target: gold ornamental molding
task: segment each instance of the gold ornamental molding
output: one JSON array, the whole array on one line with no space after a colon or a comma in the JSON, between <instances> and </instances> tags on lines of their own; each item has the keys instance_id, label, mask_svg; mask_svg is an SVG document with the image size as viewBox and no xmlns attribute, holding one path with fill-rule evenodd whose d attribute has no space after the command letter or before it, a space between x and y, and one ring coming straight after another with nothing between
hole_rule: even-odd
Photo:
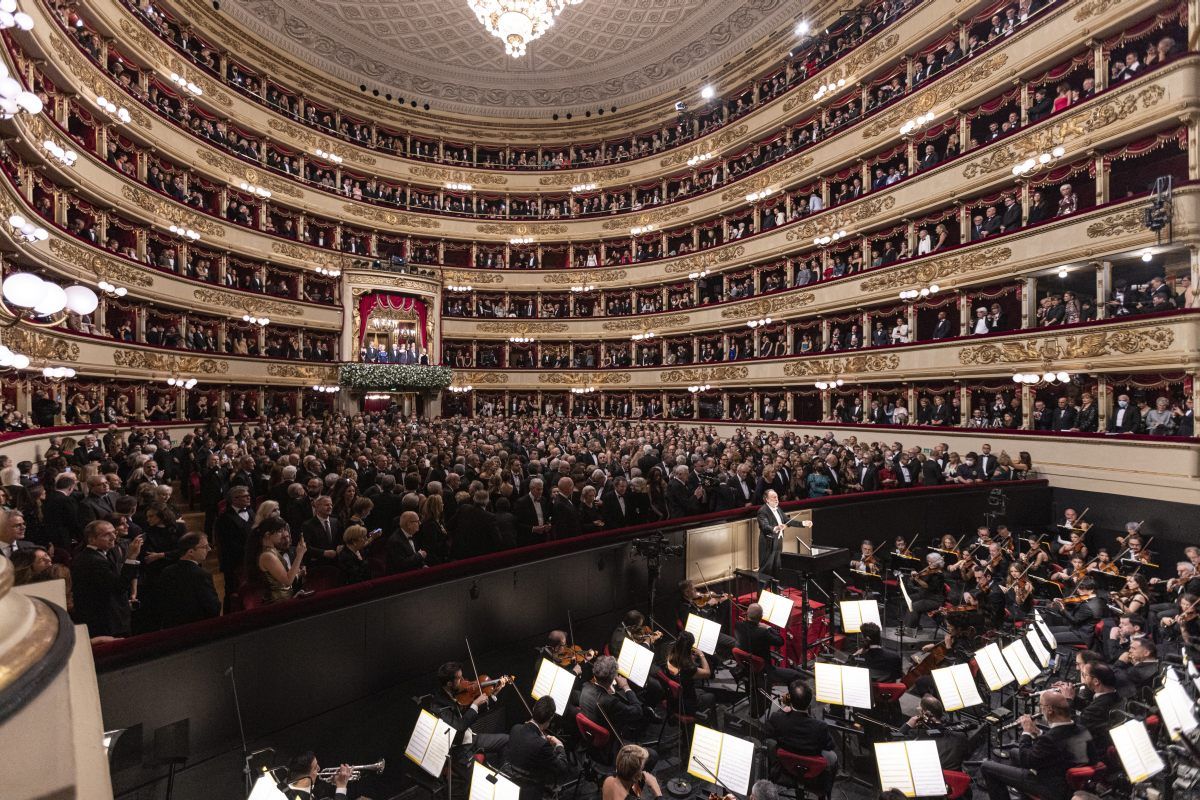
<instances>
[{"instance_id":1,"label":"gold ornamental molding","mask_svg":"<svg viewBox=\"0 0 1200 800\"><path fill-rule=\"evenodd\" d=\"M197 149L197 157L216 169L228 173L232 182L244 181L269 190L273 193L301 199L304 194L294 182L281 179L234 159L203 147Z\"/></svg>"},{"instance_id":2,"label":"gold ornamental molding","mask_svg":"<svg viewBox=\"0 0 1200 800\"><path fill-rule=\"evenodd\" d=\"M1009 364L1053 361L1063 359L1080 359L1097 358L1112 355L1132 355L1166 350L1175 342L1175 334L1170 328L1157 327L1146 329L1129 329L1091 333L1077 336L1057 337L965 347L959 351L959 361L965 365Z\"/></svg>"},{"instance_id":3,"label":"gold ornamental molding","mask_svg":"<svg viewBox=\"0 0 1200 800\"><path fill-rule=\"evenodd\" d=\"M286 121L272 118L268 123L268 127L272 130L282 134L300 143L311 153L318 149L338 155L346 161L355 163L365 166L373 166L377 163L377 159L353 148L336 139L330 139L312 132L305 128Z\"/></svg>"},{"instance_id":4,"label":"gold ornamental molding","mask_svg":"<svg viewBox=\"0 0 1200 800\"><path fill-rule=\"evenodd\" d=\"M508 184L508 178L502 174L436 167L421 165L414 165L409 168L409 172L414 176L438 182L467 183L476 186L502 186Z\"/></svg>"},{"instance_id":5,"label":"gold ornamental molding","mask_svg":"<svg viewBox=\"0 0 1200 800\"><path fill-rule=\"evenodd\" d=\"M80 349L78 344L21 327L16 327L5 332L5 342L7 346L26 355L33 361L39 360L77 363L80 358Z\"/></svg>"},{"instance_id":6,"label":"gold ornamental molding","mask_svg":"<svg viewBox=\"0 0 1200 800\"><path fill-rule=\"evenodd\" d=\"M685 216L689 213L689 206L670 207L641 214L632 219L623 219L608 220L601 224L601 228L607 231L660 225Z\"/></svg>"},{"instance_id":7,"label":"gold ornamental molding","mask_svg":"<svg viewBox=\"0 0 1200 800\"><path fill-rule=\"evenodd\" d=\"M325 367L320 367L272 363L267 366L267 375L274 377L304 379L304 380L317 381L327 384L337 383L337 368Z\"/></svg>"},{"instance_id":8,"label":"gold ornamental molding","mask_svg":"<svg viewBox=\"0 0 1200 800\"><path fill-rule=\"evenodd\" d=\"M223 306L235 309L256 315L284 316L299 317L303 315L303 309L296 305L274 300L245 297L229 292L210 289L194 289L193 294L194 298L208 305Z\"/></svg>"},{"instance_id":9,"label":"gold ornamental molding","mask_svg":"<svg viewBox=\"0 0 1200 800\"><path fill-rule=\"evenodd\" d=\"M1089 225L1085 231L1089 239L1101 238L1121 235L1145 230L1145 215L1143 209L1133 209L1106 216L1099 221Z\"/></svg>"},{"instance_id":10,"label":"gold ornamental molding","mask_svg":"<svg viewBox=\"0 0 1200 800\"><path fill-rule=\"evenodd\" d=\"M447 284L456 285L469 285L498 284L504 282L503 275L496 271L473 272L450 270L442 270L443 281Z\"/></svg>"},{"instance_id":11,"label":"gold ornamental molding","mask_svg":"<svg viewBox=\"0 0 1200 800\"><path fill-rule=\"evenodd\" d=\"M474 385L488 385L507 384L509 381L509 374L500 372L466 371L455 370L453 375L455 384L459 386Z\"/></svg>"},{"instance_id":12,"label":"gold ornamental molding","mask_svg":"<svg viewBox=\"0 0 1200 800\"><path fill-rule=\"evenodd\" d=\"M860 132L863 139L870 139L885 133L898 132L905 121L939 108L963 94L979 83L996 84L996 73L1010 60L1006 53L995 53L961 72L957 72L947 81L936 82L928 91L921 92L875 119Z\"/></svg>"},{"instance_id":13,"label":"gold ornamental molding","mask_svg":"<svg viewBox=\"0 0 1200 800\"><path fill-rule=\"evenodd\" d=\"M723 309L721 315L723 319L747 319L757 317L763 317L800 308L812 304L815 300L815 294L810 292L798 294L791 294L778 297L766 298Z\"/></svg>"},{"instance_id":14,"label":"gold ornamental molding","mask_svg":"<svg viewBox=\"0 0 1200 800\"><path fill-rule=\"evenodd\" d=\"M1097 16L1105 13L1110 9L1118 5L1121 0L1092 0L1089 2L1085 3L1077 9L1074 15L1074 22L1081 22L1093 16Z\"/></svg>"},{"instance_id":15,"label":"gold ornamental molding","mask_svg":"<svg viewBox=\"0 0 1200 800\"><path fill-rule=\"evenodd\" d=\"M542 384L579 386L591 386L625 384L631 383L631 375L627 372L543 372L538 374L538 382Z\"/></svg>"},{"instance_id":16,"label":"gold ornamental molding","mask_svg":"<svg viewBox=\"0 0 1200 800\"><path fill-rule=\"evenodd\" d=\"M285 242L272 242L271 250L274 254L302 261L310 265L329 267L344 271L345 258L341 254L329 253Z\"/></svg>"},{"instance_id":17,"label":"gold ornamental molding","mask_svg":"<svg viewBox=\"0 0 1200 800\"><path fill-rule=\"evenodd\" d=\"M229 361L207 358L153 353L142 351L119 348L113 350L113 361L115 366L129 368L165 372L202 374L207 375L222 375L229 372Z\"/></svg>"},{"instance_id":18,"label":"gold ornamental molding","mask_svg":"<svg viewBox=\"0 0 1200 800\"><path fill-rule=\"evenodd\" d=\"M614 332L624 332L629 331L644 332L668 328L680 327L687 324L690 318L688 314L671 314L658 317L639 317L608 321L602 324L602 330Z\"/></svg>"},{"instance_id":19,"label":"gold ornamental molding","mask_svg":"<svg viewBox=\"0 0 1200 800\"><path fill-rule=\"evenodd\" d=\"M899 42L899 34L893 32L879 37L855 50L844 59L836 63L830 73L822 73L820 79L823 83L831 80L835 82L840 78L850 83L855 74L871 63L890 54L891 49ZM812 89L806 85L794 90L798 93L784 103L782 110L785 114L799 107L806 102L812 102ZM811 84L815 85L817 81L814 79Z\"/></svg>"},{"instance_id":20,"label":"gold ornamental molding","mask_svg":"<svg viewBox=\"0 0 1200 800\"><path fill-rule=\"evenodd\" d=\"M712 381L722 381L741 380L747 378L750 370L745 366L725 365L708 368L698 368L676 369L661 372L659 379L661 383L672 383L703 384Z\"/></svg>"},{"instance_id":21,"label":"gold ornamental molding","mask_svg":"<svg viewBox=\"0 0 1200 800\"><path fill-rule=\"evenodd\" d=\"M66 42L54 33L49 33L50 44L57 57L55 64L66 67L83 85L88 86L99 96L115 96L112 86L96 79L96 68L82 56L74 46ZM153 129L152 118L133 103L126 107L133 123L140 128L148 131Z\"/></svg>"},{"instance_id":22,"label":"gold ornamental molding","mask_svg":"<svg viewBox=\"0 0 1200 800\"><path fill-rule=\"evenodd\" d=\"M612 181L616 181L627 177L631 170L627 167L611 167L577 172L557 172L550 175L540 177L538 182L540 186L553 187L573 186L578 184L595 183L599 185Z\"/></svg>"},{"instance_id":23,"label":"gold ornamental molding","mask_svg":"<svg viewBox=\"0 0 1200 800\"><path fill-rule=\"evenodd\" d=\"M403 212L394 212L373 206L354 203L345 203L342 208L344 212L350 215L367 221L392 227L401 227L425 229L437 229L442 226L439 221L416 215Z\"/></svg>"},{"instance_id":24,"label":"gold ornamental molding","mask_svg":"<svg viewBox=\"0 0 1200 800\"><path fill-rule=\"evenodd\" d=\"M114 283L145 288L153 285L153 278L145 272L115 259L93 253L82 247L57 239L51 239L49 243L51 252L62 261L91 272L99 278L106 279Z\"/></svg>"},{"instance_id":25,"label":"gold ornamental molding","mask_svg":"<svg viewBox=\"0 0 1200 800\"><path fill-rule=\"evenodd\" d=\"M200 87L203 91L205 98L227 108L232 108L233 102L228 93L218 84L187 64L177 56L174 50L162 44L159 39L142 26L123 17L120 21L120 28L128 39L137 45L137 49L144 54L152 57L159 62L160 67L176 73Z\"/></svg>"},{"instance_id":26,"label":"gold ornamental molding","mask_svg":"<svg viewBox=\"0 0 1200 800\"><path fill-rule=\"evenodd\" d=\"M775 166L736 184L731 188L722 193L721 198L723 202L744 198L749 193L762 191L775 185L776 190L780 188L777 184L785 183L804 170L811 166L814 160L810 155L801 155L794 158L789 159L782 164Z\"/></svg>"},{"instance_id":27,"label":"gold ornamental molding","mask_svg":"<svg viewBox=\"0 0 1200 800\"><path fill-rule=\"evenodd\" d=\"M870 278L860 283L860 289L865 292L896 289L915 284L953 277L1008 261L1012 255L1012 250L1007 247L991 247L984 250L935 258L924 263Z\"/></svg>"},{"instance_id":28,"label":"gold ornamental molding","mask_svg":"<svg viewBox=\"0 0 1200 800\"><path fill-rule=\"evenodd\" d=\"M851 227L856 223L873 218L894 207L896 200L894 194L883 197L875 197L866 199L847 208L838 210L827 216L823 215L820 220L806 222L787 233L786 238L788 242L800 242L811 243L814 238Z\"/></svg>"},{"instance_id":29,"label":"gold ornamental molding","mask_svg":"<svg viewBox=\"0 0 1200 800\"><path fill-rule=\"evenodd\" d=\"M543 278L543 282L547 284L560 285L583 285L624 280L628 274L625 269L611 269L607 270L573 272L547 274Z\"/></svg>"},{"instance_id":30,"label":"gold ornamental molding","mask_svg":"<svg viewBox=\"0 0 1200 800\"><path fill-rule=\"evenodd\" d=\"M749 126L743 123L709 138L703 139L689 147L684 148L661 159L659 163L661 168L668 168L686 164L690 158L709 152L715 152L743 137L749 130Z\"/></svg>"},{"instance_id":31,"label":"gold ornamental molding","mask_svg":"<svg viewBox=\"0 0 1200 800\"><path fill-rule=\"evenodd\" d=\"M485 223L476 225L477 233L499 235L510 237L526 237L542 235L560 235L568 232L568 227L560 224L495 223L494 223Z\"/></svg>"},{"instance_id":32,"label":"gold ornamental molding","mask_svg":"<svg viewBox=\"0 0 1200 800\"><path fill-rule=\"evenodd\" d=\"M1151 85L1134 92L1126 93L1095 106L1086 113L1079 114L1015 137L995 151L967 164L962 171L963 178L972 179L998 171L1006 171L1027 158L1051 150L1057 146L1064 146L1071 141L1091 136L1097 131L1131 116L1140 109L1152 109L1166 96L1166 88L1160 85Z\"/></svg>"},{"instance_id":33,"label":"gold ornamental molding","mask_svg":"<svg viewBox=\"0 0 1200 800\"><path fill-rule=\"evenodd\" d=\"M719 248L695 255L667 264L664 268L664 272L668 274L680 274L704 271L726 263L738 258L744 254L746 248L740 244L735 246Z\"/></svg>"},{"instance_id":34,"label":"gold ornamental molding","mask_svg":"<svg viewBox=\"0 0 1200 800\"><path fill-rule=\"evenodd\" d=\"M208 217L180 207L169 201L159 198L148 191L124 185L121 192L123 197L147 212L169 222L193 229L205 235L222 238L226 235L224 227L212 221Z\"/></svg>"},{"instance_id":35,"label":"gold ornamental molding","mask_svg":"<svg viewBox=\"0 0 1200 800\"><path fill-rule=\"evenodd\" d=\"M795 377L826 376L846 374L858 374L872 372L885 372L894 371L899 368L900 358L894 354L880 355L879 354L853 356L846 358L806 359L785 364L783 370L784 376Z\"/></svg>"},{"instance_id":36,"label":"gold ornamental molding","mask_svg":"<svg viewBox=\"0 0 1200 800\"><path fill-rule=\"evenodd\" d=\"M518 335L553 333L566 332L570 327L567 323L553 322L538 322L516 321L511 322L497 321L495 322L482 322L477 325L477 331L484 333L492 333Z\"/></svg>"}]
</instances>

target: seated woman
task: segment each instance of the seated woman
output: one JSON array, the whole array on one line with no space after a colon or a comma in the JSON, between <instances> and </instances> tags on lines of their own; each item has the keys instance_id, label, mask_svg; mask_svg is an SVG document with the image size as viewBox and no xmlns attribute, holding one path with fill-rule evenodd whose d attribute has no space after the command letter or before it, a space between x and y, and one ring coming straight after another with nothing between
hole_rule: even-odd
<instances>
[{"instance_id":1,"label":"seated woman","mask_svg":"<svg viewBox=\"0 0 1200 800\"><path fill-rule=\"evenodd\" d=\"M363 554L370 541L366 526L359 524L353 524L343 532L343 547L339 549L336 559L336 565L341 574L343 586L368 580L372 578L370 566Z\"/></svg>"},{"instance_id":2,"label":"seated woman","mask_svg":"<svg viewBox=\"0 0 1200 800\"><path fill-rule=\"evenodd\" d=\"M667 659L667 671L671 678L680 684L678 705L684 715L693 715L697 712L707 710L715 704L715 696L711 693L702 691L697 688L697 682L712 678L713 672L707 661L705 654L696 648L694 635L686 630L681 632L669 651Z\"/></svg>"},{"instance_id":3,"label":"seated woman","mask_svg":"<svg viewBox=\"0 0 1200 800\"><path fill-rule=\"evenodd\" d=\"M622 747L616 756L614 774L604 778L601 800L641 800L662 798L663 793L654 774L644 771L649 755L647 749L635 744L629 744Z\"/></svg>"}]
</instances>

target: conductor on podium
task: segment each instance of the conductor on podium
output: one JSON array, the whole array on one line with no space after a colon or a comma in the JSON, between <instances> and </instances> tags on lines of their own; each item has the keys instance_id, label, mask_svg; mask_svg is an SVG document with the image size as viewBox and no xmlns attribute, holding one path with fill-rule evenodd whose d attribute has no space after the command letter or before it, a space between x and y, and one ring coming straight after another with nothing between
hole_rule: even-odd
<instances>
[{"instance_id":1,"label":"conductor on podium","mask_svg":"<svg viewBox=\"0 0 1200 800\"><path fill-rule=\"evenodd\" d=\"M765 504L760 507L757 518L760 533L759 542L759 572L766 576L777 577L780 567L783 537L787 524L782 512L779 508L779 498L776 491L768 490L764 496Z\"/></svg>"}]
</instances>

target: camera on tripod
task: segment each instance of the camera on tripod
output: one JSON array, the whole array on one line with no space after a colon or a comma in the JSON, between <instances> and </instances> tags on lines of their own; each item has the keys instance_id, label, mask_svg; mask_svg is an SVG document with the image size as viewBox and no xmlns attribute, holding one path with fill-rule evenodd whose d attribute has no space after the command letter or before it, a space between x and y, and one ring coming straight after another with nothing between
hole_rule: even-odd
<instances>
[{"instance_id":1,"label":"camera on tripod","mask_svg":"<svg viewBox=\"0 0 1200 800\"><path fill-rule=\"evenodd\" d=\"M667 541L665 535L660 532L645 538L634 539L631 544L638 555L651 560L656 560L666 557L678 557L684 555L684 546L680 544L672 544Z\"/></svg>"}]
</instances>

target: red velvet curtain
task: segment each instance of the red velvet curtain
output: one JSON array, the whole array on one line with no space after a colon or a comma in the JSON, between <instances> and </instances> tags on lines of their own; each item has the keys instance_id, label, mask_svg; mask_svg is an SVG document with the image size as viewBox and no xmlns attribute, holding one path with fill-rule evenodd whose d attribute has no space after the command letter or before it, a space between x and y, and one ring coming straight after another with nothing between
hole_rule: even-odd
<instances>
[{"instance_id":1,"label":"red velvet curtain","mask_svg":"<svg viewBox=\"0 0 1200 800\"><path fill-rule=\"evenodd\" d=\"M426 326L428 315L428 310L425 302L412 296L390 293L371 293L361 297L359 301L359 311L360 317L357 341L357 347L361 348L370 313L376 308L385 308L395 310L414 312L417 318L417 324L422 350L428 353L428 346Z\"/></svg>"}]
</instances>

